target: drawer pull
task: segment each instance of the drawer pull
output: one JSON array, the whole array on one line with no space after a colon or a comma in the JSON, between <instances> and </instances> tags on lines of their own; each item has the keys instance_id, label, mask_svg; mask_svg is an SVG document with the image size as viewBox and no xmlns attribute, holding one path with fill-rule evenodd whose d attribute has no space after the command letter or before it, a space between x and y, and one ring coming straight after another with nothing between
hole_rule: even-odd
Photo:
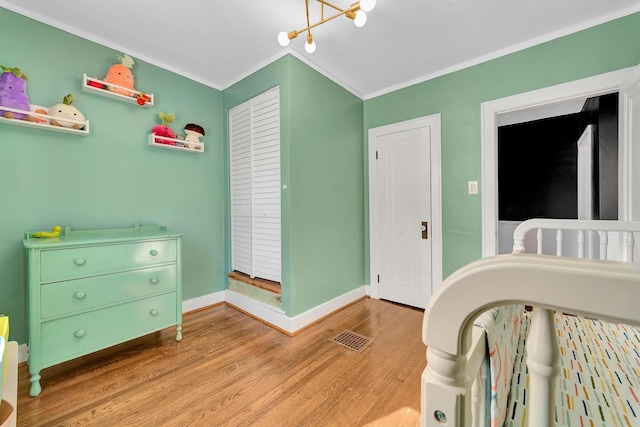
<instances>
[{"instance_id":1,"label":"drawer pull","mask_svg":"<svg viewBox=\"0 0 640 427\"><path fill-rule=\"evenodd\" d=\"M75 261L76 265L81 266L85 264L86 263L86 259L82 258L77 258Z\"/></svg>"},{"instance_id":2,"label":"drawer pull","mask_svg":"<svg viewBox=\"0 0 640 427\"><path fill-rule=\"evenodd\" d=\"M79 338L83 338L85 335L86 334L84 330L79 330L74 333L75 338L76 337Z\"/></svg>"},{"instance_id":3,"label":"drawer pull","mask_svg":"<svg viewBox=\"0 0 640 427\"><path fill-rule=\"evenodd\" d=\"M150 310L149 314L152 316L156 316L158 315L158 311L155 309L151 309L153 310Z\"/></svg>"},{"instance_id":4,"label":"drawer pull","mask_svg":"<svg viewBox=\"0 0 640 427\"><path fill-rule=\"evenodd\" d=\"M150 283L155 285L156 284L159 282L158 278L154 277L150 279Z\"/></svg>"},{"instance_id":5,"label":"drawer pull","mask_svg":"<svg viewBox=\"0 0 640 427\"><path fill-rule=\"evenodd\" d=\"M74 296L77 299L84 299L86 296L85 292L79 291L75 293Z\"/></svg>"},{"instance_id":6,"label":"drawer pull","mask_svg":"<svg viewBox=\"0 0 640 427\"><path fill-rule=\"evenodd\" d=\"M158 254L157 250L153 249L151 250L149 251L151 252L149 252L151 256L156 256Z\"/></svg>"}]
</instances>

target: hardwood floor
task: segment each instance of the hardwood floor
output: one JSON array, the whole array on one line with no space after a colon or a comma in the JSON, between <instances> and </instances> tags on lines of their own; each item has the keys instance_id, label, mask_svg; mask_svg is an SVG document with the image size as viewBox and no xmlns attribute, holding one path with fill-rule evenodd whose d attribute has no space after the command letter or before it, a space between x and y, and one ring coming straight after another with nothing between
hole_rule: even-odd
<instances>
[{"instance_id":1,"label":"hardwood floor","mask_svg":"<svg viewBox=\"0 0 640 427\"><path fill-rule=\"evenodd\" d=\"M182 341L177 344L173 328L41 371L43 392L36 398L29 397L29 377L27 364L19 366L18 426L172 426L420 426L420 378L426 363L424 346L420 340L423 311L383 301L365 298L312 326L292 338L224 304L185 315ZM346 329L373 339L361 353L345 348L330 340Z\"/></svg>"}]
</instances>

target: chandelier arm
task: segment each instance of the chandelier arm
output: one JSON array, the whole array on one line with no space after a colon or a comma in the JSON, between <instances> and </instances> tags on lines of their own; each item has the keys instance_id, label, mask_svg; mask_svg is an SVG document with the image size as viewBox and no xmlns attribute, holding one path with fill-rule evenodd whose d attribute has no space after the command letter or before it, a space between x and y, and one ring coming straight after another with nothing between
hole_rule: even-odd
<instances>
[{"instance_id":1,"label":"chandelier arm","mask_svg":"<svg viewBox=\"0 0 640 427\"><path fill-rule=\"evenodd\" d=\"M324 0L316 0L323 5L325 5L343 13L343 14L349 11L353 11L354 12L360 9L359 2L357 2L353 4L348 8L350 9L343 9L328 2Z\"/></svg>"},{"instance_id":2,"label":"chandelier arm","mask_svg":"<svg viewBox=\"0 0 640 427\"><path fill-rule=\"evenodd\" d=\"M346 14L350 10L345 10L344 12L340 12L325 19L323 19L317 22L297 31L298 34L303 33L312 29L320 25L325 23L338 17Z\"/></svg>"}]
</instances>

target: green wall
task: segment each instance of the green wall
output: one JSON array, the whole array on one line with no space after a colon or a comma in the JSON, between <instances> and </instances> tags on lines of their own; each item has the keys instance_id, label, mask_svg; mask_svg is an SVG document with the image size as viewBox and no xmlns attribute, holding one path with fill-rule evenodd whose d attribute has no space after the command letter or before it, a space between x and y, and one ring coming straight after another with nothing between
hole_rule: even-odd
<instances>
[{"instance_id":1,"label":"green wall","mask_svg":"<svg viewBox=\"0 0 640 427\"><path fill-rule=\"evenodd\" d=\"M26 343L24 256L22 244L23 232L29 230L48 230L53 224L69 225L77 229L125 227L138 223L167 225L171 231L184 233L183 249L183 298L189 299L225 289L224 265L225 163L223 155L222 96L221 92L136 59L133 69L138 90L155 93L156 106L145 108L80 91L83 73L102 78L111 64L118 62L118 52L0 8L0 65L21 68L28 77L27 90L31 103L48 107L60 102L67 93L74 93L74 104L90 122L90 134L86 136L73 135L0 123L0 295L0 313L9 314L11 319L11 339ZM184 134L182 127L189 122L199 123L205 130L205 153L197 154L147 146L147 137L160 111L176 114L173 131Z\"/></svg>"},{"instance_id":2,"label":"green wall","mask_svg":"<svg viewBox=\"0 0 640 427\"><path fill-rule=\"evenodd\" d=\"M453 73L419 84L365 101L364 110L364 125L366 129L438 113L442 114L442 165L443 273L445 277L463 265L481 257L481 195L467 195L467 181L478 180L481 194L481 103L487 101L595 75L636 65L640 62L640 12L632 15ZM365 269L366 283L369 283L369 248L367 219L365 239L367 265ZM365 191L365 206L368 206L368 190Z\"/></svg>"},{"instance_id":3,"label":"green wall","mask_svg":"<svg viewBox=\"0 0 640 427\"><path fill-rule=\"evenodd\" d=\"M358 98L297 60L292 58L290 180L291 202L291 214L290 233L291 244L292 316L300 313L364 285L364 197L363 102Z\"/></svg>"},{"instance_id":4,"label":"green wall","mask_svg":"<svg viewBox=\"0 0 640 427\"><path fill-rule=\"evenodd\" d=\"M224 111L227 116L228 109L276 85L280 85L281 111L281 182L288 187L282 193L282 306L287 316L294 316L364 285L363 158L363 101L293 57L287 55L239 82L224 91Z\"/></svg>"}]
</instances>

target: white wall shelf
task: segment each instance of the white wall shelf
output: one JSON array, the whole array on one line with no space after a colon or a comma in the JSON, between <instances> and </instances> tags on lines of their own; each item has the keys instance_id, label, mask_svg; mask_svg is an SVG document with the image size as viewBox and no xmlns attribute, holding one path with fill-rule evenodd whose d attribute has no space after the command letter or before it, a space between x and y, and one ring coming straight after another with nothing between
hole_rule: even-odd
<instances>
[{"instance_id":1,"label":"white wall shelf","mask_svg":"<svg viewBox=\"0 0 640 427\"><path fill-rule=\"evenodd\" d=\"M29 115L32 120L12 119L0 116L0 123L8 124L27 127L65 133L80 135L88 135L90 124L88 120L82 122L64 118L39 113L0 106L0 110ZM81 129L75 129L71 127L67 127L57 126L49 124L52 119L65 122L70 122L85 126ZM37 107L32 105L32 110Z\"/></svg>"},{"instance_id":2,"label":"white wall shelf","mask_svg":"<svg viewBox=\"0 0 640 427\"><path fill-rule=\"evenodd\" d=\"M197 142L189 142L179 139L165 137L157 135L150 133L148 136L148 145L163 148L199 153L204 153L204 141Z\"/></svg>"},{"instance_id":3,"label":"white wall shelf","mask_svg":"<svg viewBox=\"0 0 640 427\"><path fill-rule=\"evenodd\" d=\"M137 104L143 107L150 107L154 105L154 94L145 92L141 92L136 90L127 88L95 78L89 76L85 73L83 76L82 89L83 91L118 100L134 104ZM107 86L126 90L132 93L132 95L128 96L113 92L107 89ZM147 96L143 105L138 102L138 98L145 95Z\"/></svg>"}]
</instances>

